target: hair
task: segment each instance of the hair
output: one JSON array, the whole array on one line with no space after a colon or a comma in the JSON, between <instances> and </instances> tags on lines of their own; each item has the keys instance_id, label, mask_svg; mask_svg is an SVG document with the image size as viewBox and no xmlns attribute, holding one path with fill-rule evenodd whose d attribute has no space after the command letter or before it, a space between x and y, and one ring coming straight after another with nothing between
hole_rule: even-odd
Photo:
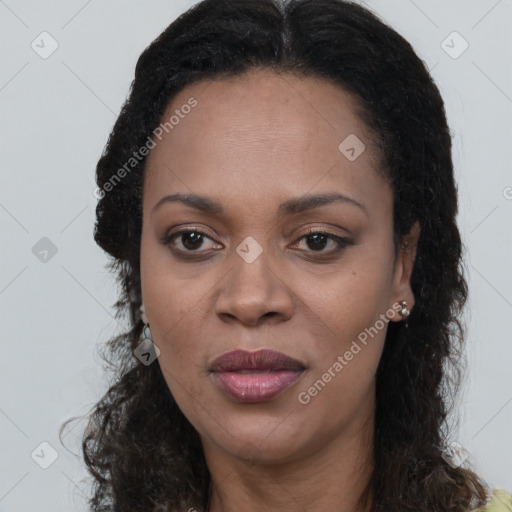
<instances>
[{"instance_id":1,"label":"hair","mask_svg":"<svg viewBox=\"0 0 512 512\"><path fill-rule=\"evenodd\" d=\"M369 10L353 2L338 0L203 0L181 15L144 50L137 62L134 81L96 168L96 183L103 192L97 206L94 239L109 255L108 269L115 272L122 291L116 305L116 319L128 316L129 328L106 343L103 359L114 368L114 381L90 413L81 446L88 471L93 476L94 492L88 503L94 512L206 509L211 481L199 435L178 407L164 379L159 364L143 365L132 353L141 341L143 326L141 315L140 251L145 157L136 161L128 173L113 186L113 178L154 133L174 96L194 82L240 76L252 69L261 68L329 81L355 97L361 106L359 114L373 135L380 154L379 171L393 188L393 224L395 255L415 221L422 227L410 282L416 303L405 327L404 322L390 322L376 377L376 401L372 477L360 501L372 511L464 511L484 504L489 488L467 465L453 467L441 457L449 438L449 421L463 377L465 327L459 318L468 295L462 256L462 242L456 222L458 204L451 152L451 140L443 100L423 61L417 56L408 42Z\"/></svg>"}]
</instances>

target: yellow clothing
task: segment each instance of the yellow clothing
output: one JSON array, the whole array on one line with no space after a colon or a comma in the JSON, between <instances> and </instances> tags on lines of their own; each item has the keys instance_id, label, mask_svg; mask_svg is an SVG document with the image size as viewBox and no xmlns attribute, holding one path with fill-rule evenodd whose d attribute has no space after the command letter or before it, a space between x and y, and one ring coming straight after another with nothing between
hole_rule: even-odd
<instances>
[{"instance_id":1,"label":"yellow clothing","mask_svg":"<svg viewBox=\"0 0 512 512\"><path fill-rule=\"evenodd\" d=\"M493 498L487 505L482 508L477 509L475 512L512 512L512 495L506 491L501 489L495 489L493 494Z\"/></svg>"}]
</instances>

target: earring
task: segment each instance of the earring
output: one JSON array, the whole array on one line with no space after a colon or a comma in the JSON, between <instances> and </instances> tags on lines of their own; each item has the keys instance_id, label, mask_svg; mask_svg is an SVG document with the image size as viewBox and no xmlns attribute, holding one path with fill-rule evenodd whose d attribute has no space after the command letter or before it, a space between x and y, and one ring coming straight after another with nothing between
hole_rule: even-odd
<instances>
[{"instance_id":1,"label":"earring","mask_svg":"<svg viewBox=\"0 0 512 512\"><path fill-rule=\"evenodd\" d=\"M146 323L147 325L148 321L145 312L144 304L142 303L139 309L140 313L141 319L145 325Z\"/></svg>"},{"instance_id":2,"label":"earring","mask_svg":"<svg viewBox=\"0 0 512 512\"><path fill-rule=\"evenodd\" d=\"M410 314L410 310L407 307L407 302L408 301L404 300L400 302L400 304L402 307L401 311L400 309L400 315L401 313L403 319L405 322L406 329L408 327L408 323L407 320Z\"/></svg>"},{"instance_id":3,"label":"earring","mask_svg":"<svg viewBox=\"0 0 512 512\"><path fill-rule=\"evenodd\" d=\"M144 338L149 340L152 341L152 335L150 329L149 323L145 323L143 327L143 330Z\"/></svg>"},{"instance_id":4,"label":"earring","mask_svg":"<svg viewBox=\"0 0 512 512\"><path fill-rule=\"evenodd\" d=\"M141 319L143 323L144 324L143 329L144 338L152 341L152 338L149 323L145 314L144 304L142 303L140 307L140 313Z\"/></svg>"}]
</instances>

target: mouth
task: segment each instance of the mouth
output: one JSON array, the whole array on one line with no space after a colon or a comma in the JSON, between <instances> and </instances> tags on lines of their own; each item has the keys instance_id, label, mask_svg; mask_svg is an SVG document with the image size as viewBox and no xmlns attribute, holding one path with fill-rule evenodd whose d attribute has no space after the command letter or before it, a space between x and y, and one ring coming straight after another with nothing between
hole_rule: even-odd
<instances>
[{"instance_id":1,"label":"mouth","mask_svg":"<svg viewBox=\"0 0 512 512\"><path fill-rule=\"evenodd\" d=\"M305 366L298 361L282 353L270 350L261 350L254 352L249 352L242 350L236 350L222 355L214 360L209 370L215 383L228 397L237 402L244 403L254 403L267 401L276 396L295 383L305 370Z\"/></svg>"}]
</instances>

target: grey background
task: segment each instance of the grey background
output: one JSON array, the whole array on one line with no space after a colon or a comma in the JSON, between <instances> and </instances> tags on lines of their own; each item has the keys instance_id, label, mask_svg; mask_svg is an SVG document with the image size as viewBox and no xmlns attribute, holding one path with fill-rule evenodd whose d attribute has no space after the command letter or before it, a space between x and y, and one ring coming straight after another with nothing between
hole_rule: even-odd
<instances>
[{"instance_id":1,"label":"grey background","mask_svg":"<svg viewBox=\"0 0 512 512\"><path fill-rule=\"evenodd\" d=\"M105 268L107 257L93 242L95 166L131 83L138 54L193 1L76 0L28 1L0 0L0 135L1 159L0 222L1 229L0 304L2 333L0 429L1 443L0 511L83 511L89 487L82 461L78 457L80 423L64 438L70 452L59 441L58 430L65 418L86 413L106 389L107 382L95 346L121 330L112 316L118 288ZM509 30L512 20L512 0L375 0L366 3L409 41L431 70L443 95L454 140L454 154L460 199L459 223L467 252L470 299L467 310L469 370L460 407L461 429L452 436L468 450L470 460L491 484L512 490L512 388L510 319L512 315L512 278L510 270L512 247L512 178L510 158L512 99L512 42ZM58 42L58 49L45 60L31 48L32 41L42 47L40 34L45 30ZM32 250L46 236L58 251L44 262ZM51 450L40 443L48 442L59 457L44 470L34 460L49 462ZM464 44L453 32L456 30L470 46L456 58ZM51 41L45 38L44 47L48 51Z\"/></svg>"}]
</instances>

